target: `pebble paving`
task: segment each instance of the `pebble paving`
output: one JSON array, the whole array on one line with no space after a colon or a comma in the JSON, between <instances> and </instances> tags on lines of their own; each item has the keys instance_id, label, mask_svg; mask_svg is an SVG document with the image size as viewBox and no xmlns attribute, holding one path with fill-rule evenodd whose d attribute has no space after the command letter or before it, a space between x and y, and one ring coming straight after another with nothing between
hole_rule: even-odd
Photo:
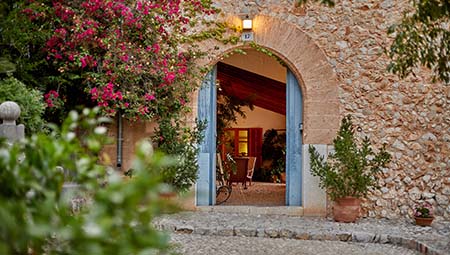
<instances>
[{"instance_id":1,"label":"pebble paving","mask_svg":"<svg viewBox=\"0 0 450 255\"><path fill-rule=\"evenodd\" d=\"M249 254L256 255L273 255L277 254L290 255L334 255L338 254L355 255L365 254L376 255L416 255L420 253L410 249L387 244L360 243L308 240L297 240L277 238L261 238L249 237L227 236L211 236L188 234L171 234L172 243L178 244L176 251L185 255L245 255Z\"/></svg>"},{"instance_id":2,"label":"pebble paving","mask_svg":"<svg viewBox=\"0 0 450 255\"><path fill-rule=\"evenodd\" d=\"M171 232L173 241L181 244L181 254L302 254L413 254L418 253L436 255L450 255L450 222L439 221L433 223L433 227L419 227L407 221L378 219L363 219L355 223L338 223L325 218L299 217L280 215L258 215L210 212L184 212L179 214L169 215L157 219L154 223L157 228Z\"/></svg>"}]
</instances>

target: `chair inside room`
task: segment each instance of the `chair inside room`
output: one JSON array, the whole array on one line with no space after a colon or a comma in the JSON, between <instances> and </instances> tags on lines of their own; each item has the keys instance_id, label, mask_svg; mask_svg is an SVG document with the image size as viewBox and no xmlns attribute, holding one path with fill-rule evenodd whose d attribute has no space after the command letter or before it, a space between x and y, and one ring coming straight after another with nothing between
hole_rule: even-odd
<instances>
[{"instance_id":1,"label":"chair inside room","mask_svg":"<svg viewBox=\"0 0 450 255\"><path fill-rule=\"evenodd\" d=\"M251 182L253 175L256 159L256 157L235 157L234 159L236 163L236 170L234 171L230 169L229 180L229 185L231 185L235 182L236 183L241 183L244 187L245 190L247 187L247 182L249 181L251 186Z\"/></svg>"},{"instance_id":2,"label":"chair inside room","mask_svg":"<svg viewBox=\"0 0 450 255\"><path fill-rule=\"evenodd\" d=\"M245 189L246 185L246 183L247 177L246 179L247 172L248 158L246 157L235 157L234 160L236 165L235 169L230 168L229 171L229 185L231 185L234 183L241 183L244 187Z\"/></svg>"},{"instance_id":3,"label":"chair inside room","mask_svg":"<svg viewBox=\"0 0 450 255\"><path fill-rule=\"evenodd\" d=\"M252 184L252 179L254 171L256 160L258 158L254 157L249 157L247 169L247 181L249 181L249 186L253 185Z\"/></svg>"}]
</instances>

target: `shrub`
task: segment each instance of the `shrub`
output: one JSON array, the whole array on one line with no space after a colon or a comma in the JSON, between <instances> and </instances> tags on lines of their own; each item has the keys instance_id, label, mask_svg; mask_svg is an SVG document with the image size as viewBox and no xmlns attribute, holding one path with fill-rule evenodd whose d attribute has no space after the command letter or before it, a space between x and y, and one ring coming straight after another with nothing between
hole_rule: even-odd
<instances>
[{"instance_id":1,"label":"shrub","mask_svg":"<svg viewBox=\"0 0 450 255\"><path fill-rule=\"evenodd\" d=\"M318 176L320 187L325 188L330 196L331 200L348 196L360 198L366 195L369 189L377 186L377 175L381 170L390 160L391 156L386 151L384 145L376 154L372 149L369 139L367 137L363 139L361 144L358 144L354 134L351 116L347 116L342 119L341 126L336 138L333 141L335 152L329 155L329 160L325 161L323 156L320 156L314 147L310 146L309 149L311 165L311 172L314 176Z\"/></svg>"},{"instance_id":2,"label":"shrub","mask_svg":"<svg viewBox=\"0 0 450 255\"><path fill-rule=\"evenodd\" d=\"M42 94L37 90L28 88L20 81L14 78L10 77L2 80L0 80L0 103L6 101L14 101L19 104L21 110L21 114L19 118L18 123L25 125L26 130L26 134L30 134L31 131L41 130L44 125L44 121L42 117L45 107Z\"/></svg>"},{"instance_id":3,"label":"shrub","mask_svg":"<svg viewBox=\"0 0 450 255\"><path fill-rule=\"evenodd\" d=\"M152 140L157 141L159 150L176 158L176 163L171 167L165 169L162 173L163 181L173 186L179 192L187 191L197 179L198 167L197 161L198 149L198 145L203 138L201 132L205 127L205 123L197 122L197 125L193 128L181 128L179 123L173 123L166 120L160 122L160 124Z\"/></svg>"},{"instance_id":4,"label":"shrub","mask_svg":"<svg viewBox=\"0 0 450 255\"><path fill-rule=\"evenodd\" d=\"M150 143L140 143L133 166L135 173L133 178L126 180L115 171L107 175L107 169L97 163L99 159L98 154L105 140L106 129L100 125L103 120L94 118L96 111L84 110L82 115L71 112L60 131L54 127L50 134L37 134L30 137L9 147L4 143L0 144L0 254L65 254L156 254L169 248L168 237L155 230L150 223L153 217L166 211L166 203L159 198L160 186L160 172L170 164L170 160L161 154L153 153ZM68 202L64 200L62 189L64 181L64 173L58 170L59 165L76 173L73 178L84 192L91 195L92 201L79 212L74 214ZM76 137L75 130L91 130L82 137Z\"/></svg>"}]
</instances>

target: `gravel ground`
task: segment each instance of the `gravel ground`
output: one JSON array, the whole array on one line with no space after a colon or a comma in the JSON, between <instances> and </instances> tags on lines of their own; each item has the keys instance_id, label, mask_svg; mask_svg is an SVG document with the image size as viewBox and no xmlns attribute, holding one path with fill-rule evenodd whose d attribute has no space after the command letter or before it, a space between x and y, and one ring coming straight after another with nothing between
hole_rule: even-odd
<instances>
[{"instance_id":1,"label":"gravel ground","mask_svg":"<svg viewBox=\"0 0 450 255\"><path fill-rule=\"evenodd\" d=\"M201 212L186 212L177 214L164 216L154 221L155 226L159 229L174 233L174 240L184 244L181 254L231 254L238 253L237 248L240 254L345 254L414 254L413 250L432 255L450 255L450 222L440 221L433 222L432 227L423 227L415 226L412 222L403 220L369 219L362 219L355 223L337 223L325 218L317 218L275 215L260 215L229 213ZM393 251L393 253L386 252L389 250ZM331 246L328 241L332 241ZM303 247L300 251L298 247Z\"/></svg>"},{"instance_id":2,"label":"gravel ground","mask_svg":"<svg viewBox=\"0 0 450 255\"><path fill-rule=\"evenodd\" d=\"M176 251L184 255L208 255L212 254L217 255L246 255L250 254L255 255L274 255L278 254L289 255L334 255L338 254L355 255L359 254L380 255L415 255L420 253L404 248L387 244L359 243L332 241L299 240L291 239L245 237L229 236L209 236L189 234L172 234L171 238L173 242L180 245Z\"/></svg>"}]
</instances>

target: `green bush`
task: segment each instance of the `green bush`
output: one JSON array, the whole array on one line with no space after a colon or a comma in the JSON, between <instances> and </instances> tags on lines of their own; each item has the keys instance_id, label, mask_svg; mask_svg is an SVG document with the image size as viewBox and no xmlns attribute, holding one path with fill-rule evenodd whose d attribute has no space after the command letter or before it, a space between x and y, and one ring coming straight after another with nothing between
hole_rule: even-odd
<instances>
[{"instance_id":1,"label":"green bush","mask_svg":"<svg viewBox=\"0 0 450 255\"><path fill-rule=\"evenodd\" d=\"M153 217L167 211L167 202L159 197L162 188L159 177L162 170L170 165L171 160L153 151L150 143L143 143L139 145L133 167L135 171L132 179L126 179L114 171L109 174L105 167L97 164L99 159L98 155L106 138L106 129L101 125L102 119L93 118L98 111L84 110L81 115L72 111L59 132L56 128L49 134L36 134L9 147L4 143L0 143L0 254L83 254L156 254L169 248L168 237L154 229L150 223ZM58 169L58 165L75 173L72 178L78 183L83 193L88 194L92 202L87 204L75 214L63 193L64 173ZM78 130L91 130L81 137L75 135Z\"/></svg>"},{"instance_id":2,"label":"green bush","mask_svg":"<svg viewBox=\"0 0 450 255\"><path fill-rule=\"evenodd\" d=\"M24 124L26 129L26 135L28 135L32 132L38 131L42 129L44 125L44 121L42 118L43 112L44 114L45 105L42 94L38 90L27 88L25 84L18 80L14 78L10 77L2 80L0 80L0 103L7 101L12 101L17 102L21 109L21 114L18 121L18 124Z\"/></svg>"},{"instance_id":3,"label":"green bush","mask_svg":"<svg viewBox=\"0 0 450 255\"><path fill-rule=\"evenodd\" d=\"M176 160L175 164L171 167L165 169L162 173L163 181L173 186L177 192L182 192L187 191L197 179L198 175L198 167L197 158L199 149L198 146L203 138L202 131L205 127L205 123L197 122L197 125L193 128L185 127L181 127L179 122L174 123L164 119L159 122L159 126L156 131L153 139L158 145L158 149L164 153L174 157Z\"/></svg>"}]
</instances>

